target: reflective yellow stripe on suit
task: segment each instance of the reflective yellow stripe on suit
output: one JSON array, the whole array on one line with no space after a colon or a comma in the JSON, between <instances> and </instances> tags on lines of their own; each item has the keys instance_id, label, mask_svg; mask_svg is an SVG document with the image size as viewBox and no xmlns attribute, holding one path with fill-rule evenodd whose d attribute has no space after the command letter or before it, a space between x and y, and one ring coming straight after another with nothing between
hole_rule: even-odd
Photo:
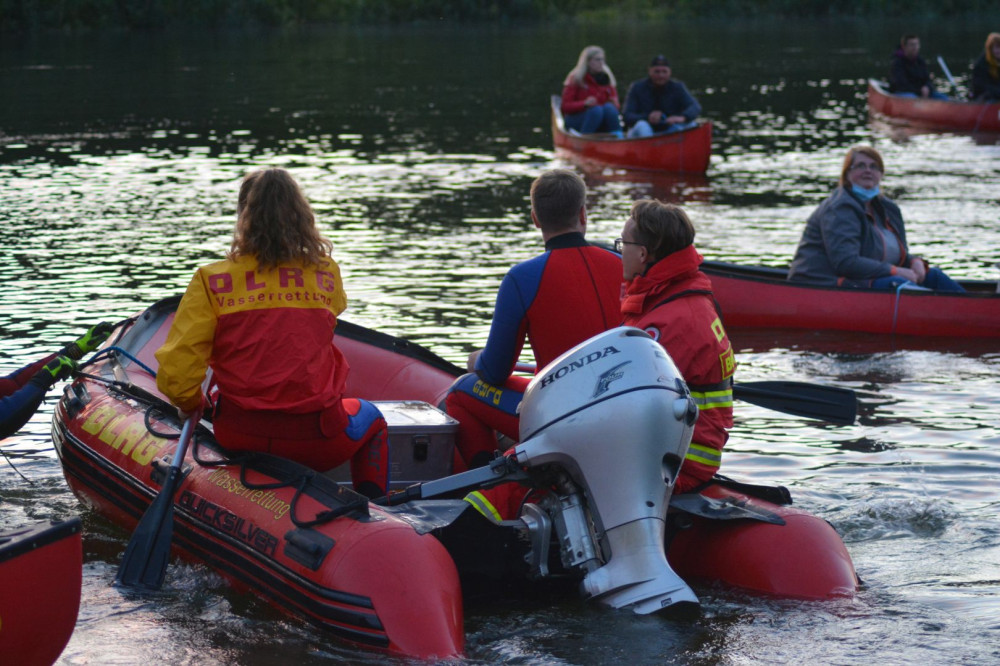
<instances>
[{"instance_id":1,"label":"reflective yellow stripe on suit","mask_svg":"<svg viewBox=\"0 0 1000 666\"><path fill-rule=\"evenodd\" d=\"M474 508L486 517L498 523L503 522L500 514L488 499L478 491L474 491L463 498L463 500L471 504Z\"/></svg>"},{"instance_id":2,"label":"reflective yellow stripe on suit","mask_svg":"<svg viewBox=\"0 0 1000 666\"><path fill-rule=\"evenodd\" d=\"M729 388L722 390L701 392L691 391L691 395L700 410L704 410L716 408L732 407L733 403L733 395L731 385Z\"/></svg>"},{"instance_id":3,"label":"reflective yellow stripe on suit","mask_svg":"<svg viewBox=\"0 0 1000 666\"><path fill-rule=\"evenodd\" d=\"M721 463L721 451L713 448L691 442L685 459L715 468L719 468Z\"/></svg>"}]
</instances>

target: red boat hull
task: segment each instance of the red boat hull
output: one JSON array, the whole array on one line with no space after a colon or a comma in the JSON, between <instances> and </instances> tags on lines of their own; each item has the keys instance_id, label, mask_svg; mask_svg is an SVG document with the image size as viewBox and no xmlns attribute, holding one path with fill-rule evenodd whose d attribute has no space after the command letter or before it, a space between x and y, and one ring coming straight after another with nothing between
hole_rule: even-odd
<instances>
[{"instance_id":1,"label":"red boat hull","mask_svg":"<svg viewBox=\"0 0 1000 666\"><path fill-rule=\"evenodd\" d=\"M635 139L621 139L608 135L589 135L575 136L565 131L558 97L552 97L552 120L551 121L554 145L557 151L563 151L573 158L633 169L674 172L705 173L709 166L711 150L712 122L706 122L690 130Z\"/></svg>"},{"instance_id":2,"label":"red boat hull","mask_svg":"<svg viewBox=\"0 0 1000 666\"><path fill-rule=\"evenodd\" d=\"M55 662L67 644L75 627L81 595L82 565L81 523L77 517L60 523L47 522L0 534L0 655L2 662L22 666L49 666Z\"/></svg>"},{"instance_id":3,"label":"red boat hull","mask_svg":"<svg viewBox=\"0 0 1000 666\"><path fill-rule=\"evenodd\" d=\"M696 517L680 530L675 524L668 529L668 559L680 576L718 582L776 597L796 599L827 599L854 595L857 589L857 579L851 558L838 534L827 522L798 509L765 501L722 485L712 485L700 493L705 496L772 514L784 520L785 526L750 520L718 520ZM353 368L371 368L374 372L352 372L351 394L371 400L387 400L420 394L425 399L443 395L461 369L402 340L379 334L342 322L337 334L337 344L345 353ZM387 383L383 378L397 368L402 372L411 372L415 363L424 366L418 387ZM420 354L422 358L406 357L402 354Z\"/></svg>"},{"instance_id":4,"label":"red boat hull","mask_svg":"<svg viewBox=\"0 0 1000 666\"><path fill-rule=\"evenodd\" d=\"M868 104L870 113L883 117L891 122L902 123L936 130L953 130L964 132L1000 133L1000 102L980 103L922 98L909 98L889 94L880 83L874 80L868 80Z\"/></svg>"},{"instance_id":5,"label":"red boat hull","mask_svg":"<svg viewBox=\"0 0 1000 666\"><path fill-rule=\"evenodd\" d=\"M980 338L1000 337L1000 295L996 291L996 283L971 281L960 282L969 292L964 294L911 290L893 291L858 290L816 286L786 281L787 272L781 269L742 266L720 262L705 261L701 268L712 280L713 290L724 315L727 328L838 330L913 336Z\"/></svg>"}]
</instances>

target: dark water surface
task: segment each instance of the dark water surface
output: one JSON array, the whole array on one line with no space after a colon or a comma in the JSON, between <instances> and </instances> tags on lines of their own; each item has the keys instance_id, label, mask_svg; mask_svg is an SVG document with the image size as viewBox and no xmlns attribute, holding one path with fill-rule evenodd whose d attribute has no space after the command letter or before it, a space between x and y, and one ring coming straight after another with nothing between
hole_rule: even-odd
<instances>
[{"instance_id":1,"label":"dark water surface","mask_svg":"<svg viewBox=\"0 0 1000 666\"><path fill-rule=\"evenodd\" d=\"M1000 147L995 138L939 134L905 136L869 122L864 98L866 77L881 76L899 33L916 28L929 60L941 52L963 86L968 62L981 50L986 27L927 23L801 24L775 21L738 25L710 23L563 29L430 26L410 29L317 30L280 34L51 38L0 43L0 372L5 373L52 350L98 320L117 320L184 288L195 266L220 257L229 245L238 180L248 168L270 165L290 168L312 201L343 270L350 303L345 318L421 342L456 363L485 341L496 288L509 265L538 253L542 244L528 219L528 186L540 171L557 165L583 169L591 189L589 236L606 241L618 236L632 200L650 195L684 204L698 229L697 246L707 258L779 265L789 261L807 215L832 188L845 148L860 141L875 144L886 157L885 189L901 204L913 248L958 277L997 279L1000 256ZM742 380L791 379L855 388L864 402L857 426L825 426L741 403L722 471L743 480L787 484L799 505L829 520L840 531L866 584L856 599L827 604L768 600L725 589L698 587L705 616L686 623L586 607L573 597L469 600L466 621L469 663L563 664L642 663L996 663L1000 657L1000 452L1000 351L993 342L932 345L855 336L753 335L733 331ZM0 527L83 513L85 562L81 619L60 664L260 664L383 663L386 658L351 649L247 596L231 592L205 568L173 565L161 595L130 599L110 585L128 534L84 510L67 488L48 436L55 391L26 428L1 446L18 471L0 460ZM655 52L666 53L716 125L712 164L706 177L641 174L572 165L552 153L547 101L588 42L604 45L622 94Z\"/></svg>"}]
</instances>

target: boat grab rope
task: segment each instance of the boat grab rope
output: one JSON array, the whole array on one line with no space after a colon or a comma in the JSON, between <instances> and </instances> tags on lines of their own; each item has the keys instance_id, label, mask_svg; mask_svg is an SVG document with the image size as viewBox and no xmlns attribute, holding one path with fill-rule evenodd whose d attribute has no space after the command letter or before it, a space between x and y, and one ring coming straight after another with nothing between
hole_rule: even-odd
<instances>
[{"instance_id":1,"label":"boat grab rope","mask_svg":"<svg viewBox=\"0 0 1000 666\"><path fill-rule=\"evenodd\" d=\"M340 487L336 496L338 506L317 512L311 519L301 519L298 514L298 504L301 497L321 474L306 467L302 472L283 480L261 483L250 481L247 477L247 470L256 461L262 460L263 456L254 452L231 452L216 441L217 448L212 449L222 457L209 460L200 457L201 443L195 436L192 448L192 458L200 467L217 467L238 465L240 470L240 483L249 490L266 490L293 487L295 492L290 503L289 518L296 527L306 529L329 522L341 516L356 512L368 513L368 498L350 489ZM77 370L76 375L103 384L148 406L144 412L144 424L147 431L155 437L170 440L179 439L179 433L162 432L155 429L153 422L154 416L165 417L173 407L161 398L132 384L109 379ZM101 351L79 367L86 367L104 358L114 358L113 354L119 354L127 358L155 377L156 372L141 362L133 355L120 347L112 346Z\"/></svg>"}]
</instances>

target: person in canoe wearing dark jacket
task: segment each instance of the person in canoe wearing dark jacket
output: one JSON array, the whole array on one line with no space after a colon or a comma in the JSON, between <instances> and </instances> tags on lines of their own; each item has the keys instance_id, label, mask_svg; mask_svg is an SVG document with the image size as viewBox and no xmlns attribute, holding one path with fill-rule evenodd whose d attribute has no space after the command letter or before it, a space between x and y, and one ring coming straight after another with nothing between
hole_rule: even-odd
<instances>
[{"instance_id":1,"label":"person in canoe wearing dark jacket","mask_svg":"<svg viewBox=\"0 0 1000 666\"><path fill-rule=\"evenodd\" d=\"M634 204L615 247L622 253L625 295L621 305L622 324L643 329L664 347L682 375L698 405L699 411L691 442L674 489L675 494L689 492L712 479L719 469L722 450L728 439L728 431L733 425L732 398L732 378L736 366L734 354L715 303L710 279L698 269L703 259L693 245L695 229L682 208L654 200L640 200Z\"/></svg>"},{"instance_id":2,"label":"person in canoe wearing dark jacket","mask_svg":"<svg viewBox=\"0 0 1000 666\"><path fill-rule=\"evenodd\" d=\"M561 111L567 131L572 131L580 134L601 133L613 133L621 136L620 108L615 77L606 63L604 50L598 46L587 46L581 52L576 65L565 78L561 101Z\"/></svg>"},{"instance_id":3,"label":"person in canoe wearing dark jacket","mask_svg":"<svg viewBox=\"0 0 1000 666\"><path fill-rule=\"evenodd\" d=\"M903 218L897 205L881 193L880 184L885 166L879 152L870 146L856 146L848 150L843 162L839 186L809 217L789 271L789 280L825 285L855 288L893 289L908 283L933 290L963 292L963 288L938 268L930 266L928 261L909 252Z\"/></svg>"},{"instance_id":4,"label":"person in canoe wearing dark jacket","mask_svg":"<svg viewBox=\"0 0 1000 666\"><path fill-rule=\"evenodd\" d=\"M60 351L28 365L0 379L0 440L13 435L31 418L43 400L47 391L58 380L68 378L76 366L76 362L86 354L96 349L108 336L112 329L112 324L102 323L90 328L84 336L68 344Z\"/></svg>"},{"instance_id":5,"label":"person in canoe wearing dark jacket","mask_svg":"<svg viewBox=\"0 0 1000 666\"><path fill-rule=\"evenodd\" d=\"M672 71L668 60L662 55L657 55L652 60L648 68L648 76L631 84L627 93L623 115L628 137L633 138L652 136L653 134L673 132L691 128L696 125L695 120L701 112L701 107L682 82L671 79Z\"/></svg>"},{"instance_id":6,"label":"person in canoe wearing dark jacket","mask_svg":"<svg viewBox=\"0 0 1000 666\"><path fill-rule=\"evenodd\" d=\"M995 32L988 35L983 52L975 62L972 69L972 86L970 97L975 102L1000 101L1000 33Z\"/></svg>"},{"instance_id":7,"label":"person in canoe wearing dark jacket","mask_svg":"<svg viewBox=\"0 0 1000 666\"><path fill-rule=\"evenodd\" d=\"M910 34L903 36L900 43L900 48L892 55L889 78L889 89L892 94L901 96L930 98L947 100L947 96L935 90L932 82L927 64L919 55L920 47L920 41L918 36Z\"/></svg>"}]
</instances>

